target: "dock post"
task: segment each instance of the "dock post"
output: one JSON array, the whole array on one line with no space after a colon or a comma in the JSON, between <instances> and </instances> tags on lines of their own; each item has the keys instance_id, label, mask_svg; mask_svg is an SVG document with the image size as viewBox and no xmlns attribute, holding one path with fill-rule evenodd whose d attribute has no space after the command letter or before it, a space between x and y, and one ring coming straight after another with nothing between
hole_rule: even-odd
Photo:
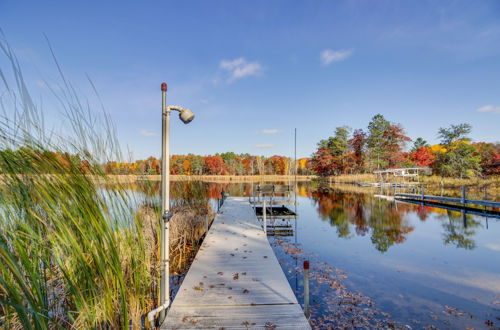
<instances>
[{"instance_id":1,"label":"dock post","mask_svg":"<svg viewBox=\"0 0 500 330\"><path fill-rule=\"evenodd\" d=\"M461 202L464 206L466 203L466 186L464 185L462 185L461 200Z\"/></svg>"},{"instance_id":2,"label":"dock post","mask_svg":"<svg viewBox=\"0 0 500 330\"><path fill-rule=\"evenodd\" d=\"M423 183L421 186L421 198L423 202L425 198L425 188Z\"/></svg>"},{"instance_id":3,"label":"dock post","mask_svg":"<svg viewBox=\"0 0 500 330\"><path fill-rule=\"evenodd\" d=\"M266 202L264 198L263 203L263 208L262 206L263 214L263 226L266 237L267 237L267 217Z\"/></svg>"},{"instance_id":4,"label":"dock post","mask_svg":"<svg viewBox=\"0 0 500 330\"><path fill-rule=\"evenodd\" d=\"M309 297L309 271L310 265L308 260L305 260L303 265L304 271L304 310L306 318L309 319L310 314Z\"/></svg>"}]
</instances>

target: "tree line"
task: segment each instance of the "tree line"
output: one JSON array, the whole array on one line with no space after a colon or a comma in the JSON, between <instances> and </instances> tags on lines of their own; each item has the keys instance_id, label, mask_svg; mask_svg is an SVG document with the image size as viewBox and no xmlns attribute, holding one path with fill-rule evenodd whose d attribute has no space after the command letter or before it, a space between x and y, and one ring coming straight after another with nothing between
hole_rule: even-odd
<instances>
[{"instance_id":1,"label":"tree line","mask_svg":"<svg viewBox=\"0 0 500 330\"><path fill-rule=\"evenodd\" d=\"M294 160L289 157L275 155L270 157L258 156L253 156L249 154L237 154L233 152L226 152L213 155L204 156L191 154L185 155L172 155L170 158L170 173L180 175L291 175L295 173L295 165L297 168L297 174L304 175L313 173L308 166L308 158L299 159L296 166ZM161 174L161 160L154 157L150 157L144 160L138 160L134 162L117 162L113 161L109 162L104 165L104 172L108 174Z\"/></svg>"},{"instance_id":2,"label":"tree line","mask_svg":"<svg viewBox=\"0 0 500 330\"><path fill-rule=\"evenodd\" d=\"M383 115L377 114L371 120L366 130L360 129L353 130L346 126L336 127L334 135L318 142L317 149L312 156L309 165L310 169L317 174L323 176L346 174L371 173L375 170L390 168L419 167L431 167L434 174L444 176L467 177L500 174L500 143L472 142L469 136L472 129L470 124L464 123L439 129L437 135L440 140L439 144L431 145L420 136L414 140L407 136L402 124L389 122ZM407 144L413 142L411 149L407 151Z\"/></svg>"},{"instance_id":3,"label":"tree line","mask_svg":"<svg viewBox=\"0 0 500 330\"><path fill-rule=\"evenodd\" d=\"M185 155L172 155L170 159L170 173L180 175L294 175L292 174L330 176L349 174L371 173L377 169L412 167L430 167L436 175L456 177L460 178L500 174L500 143L472 142L469 136L472 129L470 124L464 123L439 129L437 133L440 143L431 145L420 136L414 140L407 136L402 124L389 122L383 115L377 114L371 120L366 129L352 129L346 126L337 127L333 135L318 142L316 150L310 158L301 158L295 162L293 158L277 155L268 157L228 152L204 156L191 154ZM19 162L37 159L38 166L37 173L52 172L56 168L61 172L70 172L75 166L83 173L127 174L136 175L161 174L161 160L154 157L129 162L117 161L109 161L102 164L96 164L91 161L90 155L79 155L66 152L46 151L36 151L25 146L16 150L6 149L0 151L0 168L5 173L22 168L28 169L34 166L19 166ZM9 164L12 160L16 158L16 164ZM55 162L59 166L49 166Z\"/></svg>"}]
</instances>

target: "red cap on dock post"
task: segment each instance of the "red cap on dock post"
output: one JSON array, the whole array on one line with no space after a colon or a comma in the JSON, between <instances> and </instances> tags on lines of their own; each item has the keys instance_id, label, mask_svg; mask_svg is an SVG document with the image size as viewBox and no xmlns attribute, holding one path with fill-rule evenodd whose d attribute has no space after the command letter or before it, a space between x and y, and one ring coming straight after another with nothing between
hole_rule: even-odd
<instances>
[{"instance_id":1,"label":"red cap on dock post","mask_svg":"<svg viewBox=\"0 0 500 330\"><path fill-rule=\"evenodd\" d=\"M310 266L309 261L307 260L305 260L303 264L304 269L305 269L309 270Z\"/></svg>"},{"instance_id":2,"label":"red cap on dock post","mask_svg":"<svg viewBox=\"0 0 500 330\"><path fill-rule=\"evenodd\" d=\"M161 90L163 91L167 91L167 85L164 81L161 85Z\"/></svg>"}]
</instances>

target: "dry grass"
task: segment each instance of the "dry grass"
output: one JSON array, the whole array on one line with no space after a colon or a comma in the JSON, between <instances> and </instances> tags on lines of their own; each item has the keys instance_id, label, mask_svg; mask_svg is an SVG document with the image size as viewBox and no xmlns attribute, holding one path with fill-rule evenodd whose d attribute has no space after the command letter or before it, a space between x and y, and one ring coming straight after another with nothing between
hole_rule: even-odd
<instances>
[{"instance_id":1,"label":"dry grass","mask_svg":"<svg viewBox=\"0 0 500 330\"><path fill-rule=\"evenodd\" d=\"M316 176L296 175L298 176L288 175L240 175L242 176L234 175L170 175L171 181L198 181L220 183L257 182L294 181L296 177L298 181L309 181L316 178ZM161 175L108 175L108 181L120 183L132 183L144 181L161 181ZM103 179L97 178L95 180L101 180Z\"/></svg>"},{"instance_id":2,"label":"dry grass","mask_svg":"<svg viewBox=\"0 0 500 330\"><path fill-rule=\"evenodd\" d=\"M323 177L319 178L319 180L328 182L333 183L349 183L353 184L358 183L370 183L377 182L376 177L375 175L371 174L350 174L346 175L342 175L334 176Z\"/></svg>"},{"instance_id":3,"label":"dry grass","mask_svg":"<svg viewBox=\"0 0 500 330\"><path fill-rule=\"evenodd\" d=\"M432 176L422 176L420 179L420 183L428 185L438 185L448 187L459 187L463 185L470 186L476 186L480 187L489 186L500 186L500 176L494 176L483 178L478 177L474 178L470 178L464 179L448 177Z\"/></svg>"},{"instance_id":4,"label":"dry grass","mask_svg":"<svg viewBox=\"0 0 500 330\"><path fill-rule=\"evenodd\" d=\"M172 274L180 274L185 273L191 262L189 262L197 251L200 242L206 233L207 224L209 227L214 220L215 214L211 209L207 214L198 214L189 208L183 207L176 210L170 222L170 270ZM143 230L146 247L148 254L151 258L145 261L151 264L151 268L156 274L156 261L158 258L157 253L159 249L158 241L159 237L157 222L158 224L159 212L155 211L155 208L149 205L145 205L140 207L137 213L143 224Z\"/></svg>"}]
</instances>

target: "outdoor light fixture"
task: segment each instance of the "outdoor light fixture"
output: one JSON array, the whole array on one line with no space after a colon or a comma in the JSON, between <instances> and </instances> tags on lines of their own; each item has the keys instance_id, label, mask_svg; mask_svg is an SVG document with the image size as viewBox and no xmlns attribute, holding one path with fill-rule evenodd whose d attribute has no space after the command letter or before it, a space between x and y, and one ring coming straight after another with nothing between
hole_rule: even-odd
<instances>
[{"instance_id":1,"label":"outdoor light fixture","mask_svg":"<svg viewBox=\"0 0 500 330\"><path fill-rule=\"evenodd\" d=\"M187 124L193 120L195 116L193 112L189 109L184 108L179 106L168 106L166 111L170 111L174 110L179 112L179 117L184 124Z\"/></svg>"},{"instance_id":2,"label":"outdoor light fixture","mask_svg":"<svg viewBox=\"0 0 500 330\"><path fill-rule=\"evenodd\" d=\"M160 297L159 306L148 314L148 318L152 329L155 325L155 318L158 313L160 314L160 324L164 319L166 314L165 311L170 307L169 270L169 222L172 216L169 203L170 169L169 149L170 131L170 114L172 110L178 111L180 120L186 125L193 120L195 116L191 110L178 106L166 106L167 83L161 83L162 99L162 156L161 179L161 186L162 210L160 234L161 238L160 245Z\"/></svg>"}]
</instances>

